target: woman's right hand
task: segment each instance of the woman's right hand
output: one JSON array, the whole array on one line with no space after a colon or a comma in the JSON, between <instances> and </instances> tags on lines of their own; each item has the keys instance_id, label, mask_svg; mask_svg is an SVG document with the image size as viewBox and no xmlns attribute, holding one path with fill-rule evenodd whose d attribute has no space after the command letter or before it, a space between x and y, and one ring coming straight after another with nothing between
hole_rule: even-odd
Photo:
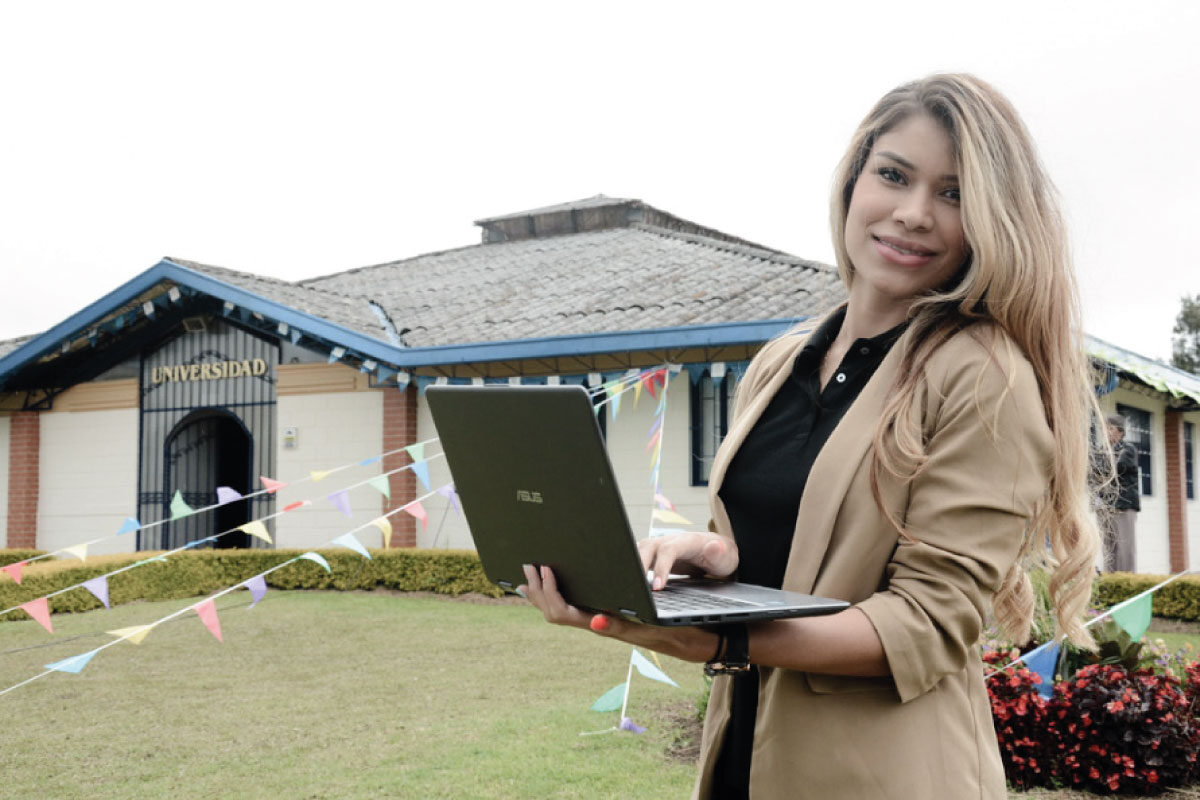
<instances>
[{"instance_id":1,"label":"woman's right hand","mask_svg":"<svg viewBox=\"0 0 1200 800\"><path fill-rule=\"evenodd\" d=\"M732 540L710 532L680 532L638 541L639 554L650 578L652 590L660 590L665 586L669 573L707 574L717 577L728 577L737 569L738 555L736 544Z\"/></svg>"}]
</instances>

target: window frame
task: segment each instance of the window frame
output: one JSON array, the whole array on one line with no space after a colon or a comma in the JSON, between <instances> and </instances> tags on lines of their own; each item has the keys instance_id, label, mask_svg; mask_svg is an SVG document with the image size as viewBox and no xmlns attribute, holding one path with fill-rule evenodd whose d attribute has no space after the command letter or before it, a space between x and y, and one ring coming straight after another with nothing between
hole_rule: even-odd
<instances>
[{"instance_id":1,"label":"window frame","mask_svg":"<svg viewBox=\"0 0 1200 800\"><path fill-rule=\"evenodd\" d=\"M1139 491L1143 497L1153 496L1153 412L1137 407L1117 404L1116 409L1117 413L1125 418L1126 422L1125 440L1133 444L1137 453L1140 477Z\"/></svg>"}]
</instances>

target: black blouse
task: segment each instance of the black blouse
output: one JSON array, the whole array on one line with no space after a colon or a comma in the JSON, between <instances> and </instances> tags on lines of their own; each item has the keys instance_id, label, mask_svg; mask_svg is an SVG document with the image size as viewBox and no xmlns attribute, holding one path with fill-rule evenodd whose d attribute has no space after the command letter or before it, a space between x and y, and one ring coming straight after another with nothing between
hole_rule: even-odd
<instances>
[{"instance_id":1,"label":"black blouse","mask_svg":"<svg viewBox=\"0 0 1200 800\"><path fill-rule=\"evenodd\" d=\"M801 499L812 466L825 443L906 326L902 324L875 337L855 341L822 392L820 385L820 364L844 322L845 308L830 316L813 334L795 359L790 377L783 383L732 459L718 493L730 518L739 553L738 580L776 588L782 586ZM729 726L715 766L712 794L714 798L748 798L750 766L759 688L759 672L754 669L733 678Z\"/></svg>"}]
</instances>

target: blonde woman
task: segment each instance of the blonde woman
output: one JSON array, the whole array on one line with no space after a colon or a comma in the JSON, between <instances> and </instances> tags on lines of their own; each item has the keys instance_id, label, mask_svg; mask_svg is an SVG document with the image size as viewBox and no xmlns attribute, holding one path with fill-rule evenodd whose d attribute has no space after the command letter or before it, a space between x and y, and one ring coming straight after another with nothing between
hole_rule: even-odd
<instances>
[{"instance_id":1,"label":"blonde woman","mask_svg":"<svg viewBox=\"0 0 1200 800\"><path fill-rule=\"evenodd\" d=\"M1088 598L1098 539L1086 485L1089 424L1099 421L1081 341L1077 298L1059 210L1027 131L1009 103L991 86L969 75L937 75L899 87L880 100L858 129L837 171L832 206L833 238L849 299L822 319L764 346L739 387L734 420L712 468L710 487L714 533L686 533L643 542L640 551L658 589L671 571L695 571L843 599L854 605L834 615L707 630L654 628L584 613L564 603L550 571L527 568L526 594L551 622L581 627L709 666L722 674L714 682L703 733L696 798L1002 799L1007 795L977 648L985 616L992 610L1016 641L1026 641L1033 605L1026 569L1048 539L1055 570L1050 588L1061 630L1076 643L1090 643L1079 618Z\"/></svg>"}]
</instances>

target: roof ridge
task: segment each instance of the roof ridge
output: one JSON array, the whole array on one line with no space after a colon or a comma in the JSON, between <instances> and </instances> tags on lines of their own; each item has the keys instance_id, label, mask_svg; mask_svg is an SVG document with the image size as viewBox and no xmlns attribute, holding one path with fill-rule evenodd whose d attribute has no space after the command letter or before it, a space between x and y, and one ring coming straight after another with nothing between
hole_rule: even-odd
<instances>
[{"instance_id":1,"label":"roof ridge","mask_svg":"<svg viewBox=\"0 0 1200 800\"><path fill-rule=\"evenodd\" d=\"M645 223L636 222L630 224L629 227L665 237L675 238L690 243L732 253L757 258L768 261L812 268L819 271L836 271L836 267L766 247L748 245L698 234L684 232Z\"/></svg>"},{"instance_id":2,"label":"roof ridge","mask_svg":"<svg viewBox=\"0 0 1200 800\"><path fill-rule=\"evenodd\" d=\"M350 268L342 271L325 274L299 280L296 285L312 288L309 283L319 281L386 267L391 267L434 256L440 256L452 253L484 247L484 244L476 242L468 245L423 253L392 261ZM496 245L485 245L491 247Z\"/></svg>"}]
</instances>

